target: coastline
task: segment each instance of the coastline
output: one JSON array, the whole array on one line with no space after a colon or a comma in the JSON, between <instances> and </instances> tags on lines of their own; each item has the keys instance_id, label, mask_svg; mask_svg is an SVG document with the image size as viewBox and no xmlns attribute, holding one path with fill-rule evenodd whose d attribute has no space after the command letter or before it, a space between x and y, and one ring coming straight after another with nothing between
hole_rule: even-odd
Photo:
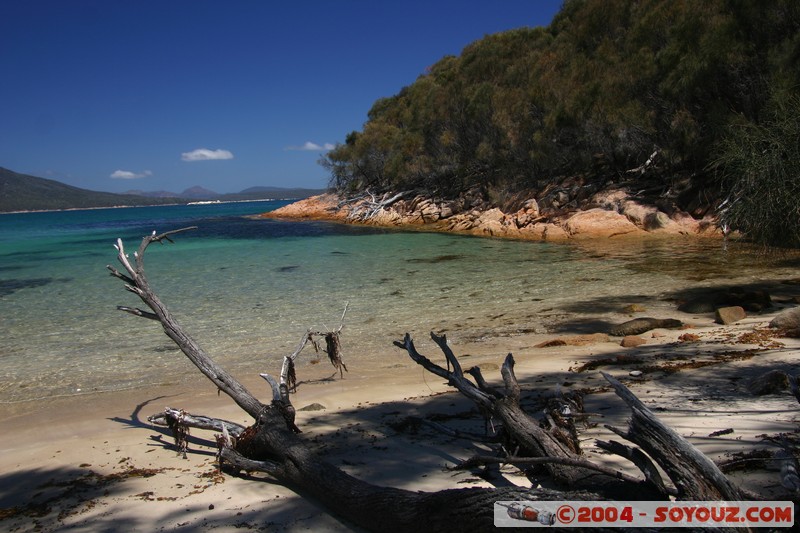
<instances>
[{"instance_id":1,"label":"coastline","mask_svg":"<svg viewBox=\"0 0 800 533\"><path fill-rule=\"evenodd\" d=\"M688 213L673 209L670 214L655 207L638 202L622 189L614 189L595 194L582 209L541 209L534 198L519 202L522 207L505 212L499 208L467 196L451 201L411 194L387 193L380 197L345 199L334 193L328 193L303 199L273 211L258 216L268 218L299 220L317 220L411 230L428 231L511 239L557 242L596 239L703 237L722 238L723 234L711 215L697 220Z\"/></svg>"},{"instance_id":2,"label":"coastline","mask_svg":"<svg viewBox=\"0 0 800 533\"><path fill-rule=\"evenodd\" d=\"M150 207L166 207L186 205L230 204L231 203L246 203L276 201L298 201L294 199L288 199L260 198L258 199L236 200L191 201L193 202L181 202L158 204L115 205L111 206L82 207L58 209L31 210L9 211L0 211L0 215L5 215L35 213L49 213L96 210L137 208Z\"/></svg>"},{"instance_id":3,"label":"coastline","mask_svg":"<svg viewBox=\"0 0 800 533\"><path fill-rule=\"evenodd\" d=\"M0 418L9 436L0 447L0 525L11 531L120 528L145 531L263 529L290 531L300 529L353 530L313 502L281 485L249 477L219 476L214 463L216 450L211 432L192 431L187 460L176 454L169 431L149 424L145 418L168 406L248 424L247 417L228 398L219 396L198 372L196 381L177 388L164 387L60 400L15 411L0 405ZM577 341L575 335L529 333L461 341L452 348L466 366L480 366L488 380L499 381L498 368L507 352L515 354L515 371L525 392L532 394L565 388L586 390L585 411L593 414L592 423L581 430L587 456L603 463L610 460L593 447L593 439L611 436L604 423L623 428L629 415L623 403L605 388L600 369L621 378L659 416L717 462L735 454L772 447L761 435L796 432L797 400L787 391L753 397L746 389L751 378L770 369L784 369L797 374L799 339L774 338L763 331L771 318L789 303L781 303L765 314L755 314L729 326L714 324L712 315L675 313L686 325L680 329L656 329L641 335L645 344L632 348L621 347L621 337L598 336ZM408 415L466 418L476 431L483 423L480 417L469 415L472 405L435 376L425 373L400 350L388 351L369 366L352 367L344 379L330 379L330 368L319 365L298 368L299 390L292 397L304 435L328 461L371 483L420 490L492 485L467 471L455 473L444 468L476 453L471 441L455 440L425 428L414 434L394 429ZM767 466L730 475L737 483L771 499L787 499L774 468ZM259 376L239 376L249 389L268 396ZM509 467L500 470L505 482L524 485L530 482ZM420 352L437 357L436 348L417 331ZM643 379L629 377L629 371L645 368ZM634 474L636 470L618 461L614 464ZM630 310L629 317L649 313ZM325 409L304 410L316 403ZM722 436L711 436L714 432L730 430Z\"/></svg>"}]
</instances>

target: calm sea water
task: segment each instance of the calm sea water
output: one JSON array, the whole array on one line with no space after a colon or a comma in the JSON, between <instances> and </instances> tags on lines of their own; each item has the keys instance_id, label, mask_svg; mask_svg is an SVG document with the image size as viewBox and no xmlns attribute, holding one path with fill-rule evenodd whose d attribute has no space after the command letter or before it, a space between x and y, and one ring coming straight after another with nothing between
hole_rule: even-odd
<instances>
[{"instance_id":1,"label":"calm sea water","mask_svg":"<svg viewBox=\"0 0 800 533\"><path fill-rule=\"evenodd\" d=\"M145 385L180 382L185 373L195 374L156 323L118 312L116 305L141 305L104 267L115 262L114 240L121 237L132 254L147 233L194 225L200 229L176 237L176 245L151 245L145 263L151 283L179 320L209 353L233 373L275 371L283 354L290 353L307 327L337 327L345 302L349 302L344 341L348 362L375 361L396 350L391 343L407 332L421 338L431 330L446 331L454 342L527 332L545 333L576 330L619 310L625 303L649 300L651 306L673 306L666 299L688 287L796 277L798 262L796 256L767 257L740 244L723 247L720 241L654 241L605 247L506 241L437 234L392 231L317 222L291 222L245 217L277 208L285 201L114 209L0 215L0 403L18 403L40 398L129 389Z\"/></svg>"}]
</instances>

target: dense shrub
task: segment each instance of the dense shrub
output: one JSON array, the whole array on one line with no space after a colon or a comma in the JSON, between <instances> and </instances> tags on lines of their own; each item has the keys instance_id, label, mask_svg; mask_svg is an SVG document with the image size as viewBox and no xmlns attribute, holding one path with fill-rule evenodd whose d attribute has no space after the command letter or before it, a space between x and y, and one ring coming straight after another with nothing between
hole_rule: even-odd
<instances>
[{"instance_id":1,"label":"dense shrub","mask_svg":"<svg viewBox=\"0 0 800 533\"><path fill-rule=\"evenodd\" d=\"M800 96L783 94L777 97L769 108L766 119L760 123L745 121L731 126L729 133L720 144L719 156L714 163L714 167L723 173L727 195L720 207L720 222L729 228L742 231L754 240L773 246L800 246Z\"/></svg>"},{"instance_id":2,"label":"dense shrub","mask_svg":"<svg viewBox=\"0 0 800 533\"><path fill-rule=\"evenodd\" d=\"M793 0L712 0L684 2L669 0L568 0L548 28L521 28L489 36L467 46L458 57L446 56L396 95L376 101L362 130L348 135L345 141L321 160L331 173L331 186L344 191L403 189L425 189L449 196L473 187L511 191L541 189L556 178L580 174L608 181L624 177L626 170L639 166L657 149L661 176L690 175L700 188L720 174L721 166L709 172L709 164L724 146L738 142L732 130L747 134L751 129L778 127L778 122L759 124L769 104L772 87L790 92L800 84L800 3ZM725 211L728 222L744 229L744 220L735 217L743 201Z\"/></svg>"}]
</instances>

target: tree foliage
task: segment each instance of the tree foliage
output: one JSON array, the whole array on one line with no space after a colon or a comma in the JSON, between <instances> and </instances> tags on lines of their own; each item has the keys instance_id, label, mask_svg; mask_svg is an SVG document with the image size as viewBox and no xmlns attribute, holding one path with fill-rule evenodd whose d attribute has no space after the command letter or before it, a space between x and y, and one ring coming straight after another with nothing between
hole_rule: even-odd
<instances>
[{"instance_id":1,"label":"tree foliage","mask_svg":"<svg viewBox=\"0 0 800 533\"><path fill-rule=\"evenodd\" d=\"M720 221L732 230L740 230L758 242L773 246L800 246L800 139L800 96L784 94L777 98L768 109L766 120L756 123L744 120L740 123L730 127L728 135L721 141L719 157L714 161L714 166L723 169L727 195L721 206Z\"/></svg>"},{"instance_id":2,"label":"tree foliage","mask_svg":"<svg viewBox=\"0 0 800 533\"><path fill-rule=\"evenodd\" d=\"M709 164L732 125L761 118L775 88L793 88L800 82L800 36L800 4L791 0L711 0L699 3L664 0L568 0L549 27L525 27L488 36L467 46L459 56L444 57L398 94L376 101L362 130L348 135L345 143L328 153L321 162L331 173L331 186L345 192L373 189L424 189L448 196L476 186L506 190L537 190L559 176L585 174L609 180L641 164L657 149L664 176L685 175L702 182L713 179ZM598 158L603 160L602 176L597 176Z\"/></svg>"}]
</instances>

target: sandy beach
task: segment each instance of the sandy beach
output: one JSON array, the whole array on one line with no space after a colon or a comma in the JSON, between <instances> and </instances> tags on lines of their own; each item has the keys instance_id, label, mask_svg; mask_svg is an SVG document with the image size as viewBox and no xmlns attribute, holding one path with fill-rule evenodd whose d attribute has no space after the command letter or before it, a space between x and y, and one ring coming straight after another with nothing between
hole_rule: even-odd
<instances>
[{"instance_id":1,"label":"sandy beach","mask_svg":"<svg viewBox=\"0 0 800 533\"><path fill-rule=\"evenodd\" d=\"M236 531L244 529L279 531L323 530L348 531L354 529L306 498L262 476L243 478L219 474L215 465L216 447L211 433L193 430L187 459L177 455L168 430L149 424L146 417L168 406L246 424L250 421L227 397L221 396L198 374L196 382L181 386L0 406L0 419L7 435L0 446L0 527L7 531ZM762 436L796 432L798 403L788 391L756 397L746 390L751 378L776 368L797 374L799 340L773 337L765 328L776 312L793 304L775 294L776 307L729 326L715 325L713 315L674 314L686 324L680 329L657 329L640 335L647 343L633 348L620 347L620 337L606 337L584 345L568 345L569 333L506 335L450 343L465 367L479 365L486 377L499 382L498 368L507 352L514 353L520 385L530 394L555 389L586 389L585 411L593 414L582 433L586 456L598 462L613 462L635 474L629 466L594 449L594 438L610 438L604 423L624 427L628 413L622 401L609 392L599 371L604 370L624 380L661 418L717 462L757 448L774 449ZM427 491L455 487L532 483L510 466L501 468L500 478L487 481L467 471L449 471L445 468L488 449L468 441L450 438L425 427L414 433L397 429L406 416L432 417L444 423L481 430L484 424L470 403L435 376L425 373L399 348L389 347L376 364L366 369L352 364L342 380L324 363L298 367L299 388L293 397L303 435L330 462L371 483ZM744 488L771 499L787 499L776 470L768 466L730 474ZM435 360L444 360L424 332L413 332L419 351ZM238 376L248 388L268 398L266 384L256 376ZM618 322L648 313L618 313ZM644 371L639 379L628 375L636 368ZM536 347L549 340L552 347Z\"/></svg>"}]
</instances>

